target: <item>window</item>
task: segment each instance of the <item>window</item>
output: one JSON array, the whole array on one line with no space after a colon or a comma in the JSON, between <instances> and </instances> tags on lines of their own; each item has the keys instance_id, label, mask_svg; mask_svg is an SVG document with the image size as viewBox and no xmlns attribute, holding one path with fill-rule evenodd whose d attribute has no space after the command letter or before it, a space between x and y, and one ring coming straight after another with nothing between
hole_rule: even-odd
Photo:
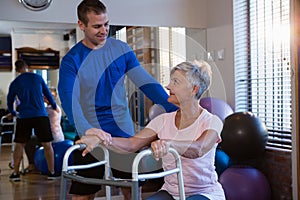
<instances>
[{"instance_id":1,"label":"window","mask_svg":"<svg viewBox=\"0 0 300 200\"><path fill-rule=\"evenodd\" d=\"M289 0L234 0L234 43L235 65L235 88L236 112L249 111L253 113L265 123L269 134L267 147L285 150L291 150L291 131L292 127L291 96L291 88L290 47L290 25Z\"/></svg>"},{"instance_id":2,"label":"window","mask_svg":"<svg viewBox=\"0 0 300 200\"><path fill-rule=\"evenodd\" d=\"M168 85L170 81L170 72L172 67L186 60L186 39L185 28L163 27L159 27L159 53L160 65L159 82L164 86Z\"/></svg>"}]
</instances>

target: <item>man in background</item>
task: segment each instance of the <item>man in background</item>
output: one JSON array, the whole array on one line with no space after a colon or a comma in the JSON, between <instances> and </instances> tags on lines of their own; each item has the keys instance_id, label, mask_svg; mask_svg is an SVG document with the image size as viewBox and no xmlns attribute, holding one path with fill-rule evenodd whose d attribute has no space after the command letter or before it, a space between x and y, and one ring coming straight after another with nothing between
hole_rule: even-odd
<instances>
[{"instance_id":1,"label":"man in background","mask_svg":"<svg viewBox=\"0 0 300 200\"><path fill-rule=\"evenodd\" d=\"M30 72L28 72L28 65L22 60L17 60L15 63L15 69L17 73L21 73L10 83L7 99L7 105L10 113L6 116L11 119L14 115L17 117L15 137L14 141L15 143L15 148L13 153L14 165L14 171L9 178L13 181L20 181L19 167L22 159L24 146L30 139L33 131L44 148L44 153L47 163L49 171L48 175L48 179L56 179L59 175L55 173L54 166L54 154L51 142L53 139L49 119L44 103L44 96L51 102L52 109L56 110L57 108L56 104L46 84L41 76ZM14 102L17 97L20 103L18 106L18 113L14 109Z\"/></svg>"}]
</instances>

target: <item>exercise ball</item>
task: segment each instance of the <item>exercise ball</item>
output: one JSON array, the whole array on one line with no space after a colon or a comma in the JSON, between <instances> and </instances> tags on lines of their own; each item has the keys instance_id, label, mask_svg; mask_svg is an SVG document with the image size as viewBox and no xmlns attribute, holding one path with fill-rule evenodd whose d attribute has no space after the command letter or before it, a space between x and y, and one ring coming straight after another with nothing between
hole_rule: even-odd
<instances>
[{"instance_id":1,"label":"exercise ball","mask_svg":"<svg viewBox=\"0 0 300 200\"><path fill-rule=\"evenodd\" d=\"M221 134L222 138L222 142L220 144L222 150L229 155L229 156L234 162L239 161L245 161L251 159L255 159L259 156L263 155L268 138L268 132L264 123L260 119L250 112L237 112L239 113L234 113L227 117L224 122L223 128Z\"/></svg>"},{"instance_id":2,"label":"exercise ball","mask_svg":"<svg viewBox=\"0 0 300 200\"><path fill-rule=\"evenodd\" d=\"M44 147L41 147L37 149L34 155L34 162L35 166L41 173L42 174L47 174L48 172L48 168L47 163L44 156Z\"/></svg>"},{"instance_id":3,"label":"exercise ball","mask_svg":"<svg viewBox=\"0 0 300 200\"><path fill-rule=\"evenodd\" d=\"M230 167L225 170L219 178L219 182L220 182L225 192L226 200L271 200L271 191L269 183L265 175L258 170L254 168L250 167Z\"/></svg>"},{"instance_id":4,"label":"exercise ball","mask_svg":"<svg viewBox=\"0 0 300 200\"><path fill-rule=\"evenodd\" d=\"M52 145L54 153L54 168L56 173L61 173L62 169L63 159L64 155L68 148L72 146L73 145L73 141L69 140L65 140L63 141L55 143L52 143ZM35 153L34 158L34 163L37 169L43 174L47 174L48 172L48 168L46 160L44 156L44 147L40 147ZM73 163L72 162L71 158L69 161L69 164Z\"/></svg>"},{"instance_id":5,"label":"exercise ball","mask_svg":"<svg viewBox=\"0 0 300 200\"><path fill-rule=\"evenodd\" d=\"M151 120L158 116L159 115L166 112L166 111L162 106L158 104L155 104L151 106L149 110L149 120Z\"/></svg>"},{"instance_id":6,"label":"exercise ball","mask_svg":"<svg viewBox=\"0 0 300 200\"><path fill-rule=\"evenodd\" d=\"M223 100L211 97L205 97L200 99L200 106L204 108L210 112L211 113L218 116L222 121L224 121L226 117L232 114L233 113L233 109L231 108L229 104L228 104L224 101Z\"/></svg>"},{"instance_id":7,"label":"exercise ball","mask_svg":"<svg viewBox=\"0 0 300 200\"><path fill-rule=\"evenodd\" d=\"M216 171L219 177L229 166L230 164L230 158L223 150L219 149L216 150L215 159L215 163Z\"/></svg>"}]
</instances>

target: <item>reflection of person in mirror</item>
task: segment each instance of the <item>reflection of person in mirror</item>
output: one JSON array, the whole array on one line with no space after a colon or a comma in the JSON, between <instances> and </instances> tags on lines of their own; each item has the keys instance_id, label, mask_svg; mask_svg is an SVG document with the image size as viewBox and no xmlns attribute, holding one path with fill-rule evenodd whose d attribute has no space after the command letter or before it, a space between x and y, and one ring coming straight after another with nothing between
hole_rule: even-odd
<instances>
[{"instance_id":1,"label":"reflection of person in mirror","mask_svg":"<svg viewBox=\"0 0 300 200\"><path fill-rule=\"evenodd\" d=\"M20 164L23 154L24 145L31 139L32 129L44 148L45 156L49 170L48 179L53 179L59 176L54 172L54 155L51 143L53 139L51 131L50 123L44 103L44 95L50 103L53 110L57 111L57 106L54 99L51 94L49 89L41 76L30 72L28 72L28 65L22 60L17 60L15 63L16 71L21 74L13 80L9 87L9 91L7 97L7 103L10 114L9 113L8 118L17 115L16 129L14 143L15 141L14 158L14 172L10 175L10 180L15 181L19 181L20 179L19 170ZM18 110L18 115L14 108L14 103L17 96L19 101Z\"/></svg>"},{"instance_id":2,"label":"reflection of person in mirror","mask_svg":"<svg viewBox=\"0 0 300 200\"><path fill-rule=\"evenodd\" d=\"M46 104L46 111L47 111L50 122L51 130L53 138L52 144L53 143L60 142L64 140L64 135L61 126L60 121L61 123L61 110L59 106L57 105L55 110L52 109L52 106L49 100L44 96L44 101ZM28 166L25 170L25 174L26 173L36 172L36 170L34 162L34 155L36 151L41 145L41 143L40 143L35 135L32 135L32 136L30 140L25 146L25 152L28 159ZM57 97L57 93L56 88L50 88L51 93L54 99L58 98Z\"/></svg>"},{"instance_id":3,"label":"reflection of person in mirror","mask_svg":"<svg viewBox=\"0 0 300 200\"><path fill-rule=\"evenodd\" d=\"M60 142L64 140L64 136L61 125L61 119L62 113L60 108L57 104L57 111L54 111L52 108L50 101L46 98L44 96L44 100L47 105L46 106L46 111L47 111L50 122L51 129L53 137L54 138L52 142L57 143L55 142ZM51 93L55 100L57 97L57 92L56 88L50 88Z\"/></svg>"},{"instance_id":4,"label":"reflection of person in mirror","mask_svg":"<svg viewBox=\"0 0 300 200\"><path fill-rule=\"evenodd\" d=\"M109 136L84 136L77 143L85 143L88 147L83 151L83 156L99 144L102 143L112 150L122 153L135 152L145 146L151 145L154 157L158 159L162 157L163 166L164 170L175 168L175 163L173 158L168 149L171 147L177 150L181 156L182 170L184 181L185 192L188 200L203 200L207 199L214 200L225 200L224 192L221 185L218 181L218 177L214 165L215 154L217 145L221 140L220 134L223 127L223 123L217 116L210 113L199 105L199 100L203 93L209 88L211 80L211 69L209 64L203 61L195 61L194 63L186 62L180 63L171 70L170 82L166 88L171 92L168 101L178 106L178 110L174 112L162 114L151 120L145 128L134 136L129 138L109 138ZM177 199L180 197L176 174L164 177L165 182L161 189L156 193L146 200Z\"/></svg>"},{"instance_id":5,"label":"reflection of person in mirror","mask_svg":"<svg viewBox=\"0 0 300 200\"><path fill-rule=\"evenodd\" d=\"M178 108L167 101L168 96L163 87L152 77L147 73L138 61L133 51L128 44L110 37L108 37L109 29L109 20L106 8L104 4L98 0L83 0L77 8L78 20L78 25L84 34L84 38L73 47L69 51L63 58L60 65L58 89L62 107L70 122L75 125L76 131L80 136L87 135L102 135L102 133L108 133L110 137L129 137L135 134L132 120L129 111L125 87L125 75L150 99L155 103L163 106L166 111L172 111ZM73 199L91 199L97 191L101 189L100 185L82 184L73 180L70 190ZM104 167L97 167L85 170L77 170L78 174L84 177L103 178ZM90 154L82 158L81 152L74 151L74 164L87 163L98 161ZM120 170L116 170L112 165L113 176L119 178L131 178L131 174ZM130 188L121 188L125 199L131 199L131 195Z\"/></svg>"}]
</instances>

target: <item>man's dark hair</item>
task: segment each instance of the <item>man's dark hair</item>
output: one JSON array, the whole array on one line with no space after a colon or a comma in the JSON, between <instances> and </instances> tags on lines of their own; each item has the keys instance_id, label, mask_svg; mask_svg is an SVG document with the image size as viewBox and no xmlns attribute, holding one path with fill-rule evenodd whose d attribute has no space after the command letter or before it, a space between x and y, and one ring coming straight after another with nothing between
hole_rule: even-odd
<instances>
[{"instance_id":1,"label":"man's dark hair","mask_svg":"<svg viewBox=\"0 0 300 200\"><path fill-rule=\"evenodd\" d=\"M27 64L24 60L17 60L15 63L15 70L18 72L22 71L20 70L22 69L29 66Z\"/></svg>"},{"instance_id":2,"label":"man's dark hair","mask_svg":"<svg viewBox=\"0 0 300 200\"><path fill-rule=\"evenodd\" d=\"M78 18L83 24L87 26L88 22L87 14L90 12L94 12L95 14L99 15L103 13L107 13L106 7L101 1L97 0L84 0L78 5L77 10L77 14Z\"/></svg>"}]
</instances>

